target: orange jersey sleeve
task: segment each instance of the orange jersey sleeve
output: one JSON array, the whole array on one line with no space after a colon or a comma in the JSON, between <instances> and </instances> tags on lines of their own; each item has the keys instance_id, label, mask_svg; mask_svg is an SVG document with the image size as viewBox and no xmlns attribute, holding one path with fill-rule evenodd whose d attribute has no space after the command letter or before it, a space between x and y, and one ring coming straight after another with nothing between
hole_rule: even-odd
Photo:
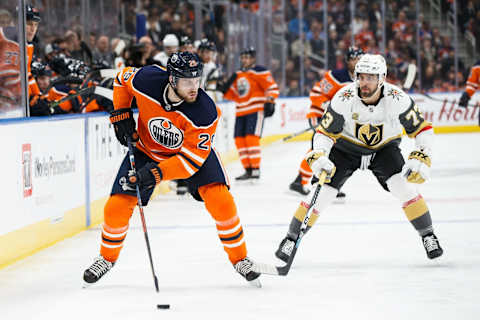
<instances>
[{"instance_id":1,"label":"orange jersey sleeve","mask_svg":"<svg viewBox=\"0 0 480 320\"><path fill-rule=\"evenodd\" d=\"M41 95L41 92L36 81L35 77L32 75L31 70L31 65L33 58L34 49L34 45L32 44L28 44L27 47L27 58L28 84L28 92L30 97L38 95Z\"/></svg>"},{"instance_id":2,"label":"orange jersey sleeve","mask_svg":"<svg viewBox=\"0 0 480 320\"><path fill-rule=\"evenodd\" d=\"M317 82L311 90L309 95L311 102L311 106L306 118L313 118L322 117L325 111L325 107L324 103L331 100L337 91L352 81L347 79L346 80L347 71L341 72L335 71L335 75L330 69L325 75L323 79ZM337 79L336 74L338 77Z\"/></svg>"},{"instance_id":3,"label":"orange jersey sleeve","mask_svg":"<svg viewBox=\"0 0 480 320\"><path fill-rule=\"evenodd\" d=\"M270 72L270 71L260 66L255 66L255 67L246 71L237 71L237 77L231 86L224 95L224 99L233 100L236 104L236 115L241 116L257 112L263 110L263 104L269 100L275 100L279 94L279 89Z\"/></svg>"},{"instance_id":4,"label":"orange jersey sleeve","mask_svg":"<svg viewBox=\"0 0 480 320\"><path fill-rule=\"evenodd\" d=\"M129 108L134 96L133 92L133 88L131 82L134 77L133 76L139 69L132 67L125 67L118 73L114 80L113 89L113 101L114 109Z\"/></svg>"},{"instance_id":5,"label":"orange jersey sleeve","mask_svg":"<svg viewBox=\"0 0 480 320\"><path fill-rule=\"evenodd\" d=\"M46 98L50 101L58 101L66 97L70 94L74 94L76 91L64 85L59 85L51 88ZM66 101L62 102L59 106L65 113L72 112L79 108L82 102L82 98L79 96Z\"/></svg>"},{"instance_id":6,"label":"orange jersey sleeve","mask_svg":"<svg viewBox=\"0 0 480 320\"><path fill-rule=\"evenodd\" d=\"M480 85L480 60L477 64L472 67L466 84L466 91L470 97L475 93L475 91L479 89Z\"/></svg>"}]
</instances>

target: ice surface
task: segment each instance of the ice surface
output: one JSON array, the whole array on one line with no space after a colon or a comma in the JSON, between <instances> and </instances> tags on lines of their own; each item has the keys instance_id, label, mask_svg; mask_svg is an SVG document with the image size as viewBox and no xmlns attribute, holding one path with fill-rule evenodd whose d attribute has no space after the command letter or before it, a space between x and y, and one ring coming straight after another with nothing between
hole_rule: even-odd
<instances>
[{"instance_id":1,"label":"ice surface","mask_svg":"<svg viewBox=\"0 0 480 320\"><path fill-rule=\"evenodd\" d=\"M0 271L0 316L1 320L20 319L245 319L435 319L480 319L480 192L480 134L437 135L433 160L432 180L419 188L430 208L436 232L445 251L444 256L434 261L428 261L419 237L404 215L399 203L380 187L370 172L356 172L343 189L347 196L346 204L329 206L302 242L290 273L287 277L262 276L263 289L252 288L234 271L220 245L213 222L201 203L190 199L180 201L172 194L162 195L145 208L146 217L156 270L160 285L160 294L155 293L139 216L135 214L119 261L105 279L89 289L81 289L83 271L98 253L100 236L98 227L59 243ZM254 185L233 185L232 189L244 228L249 254L254 259L264 262L277 262L272 253L284 235L293 212L302 198L288 192L288 185L296 176L299 163L309 144L305 142L272 145L263 150L261 183ZM243 172L238 162L227 167L232 179ZM156 310L156 304L171 304L171 310ZM412 146L411 142L404 144L406 154Z\"/></svg>"}]
</instances>

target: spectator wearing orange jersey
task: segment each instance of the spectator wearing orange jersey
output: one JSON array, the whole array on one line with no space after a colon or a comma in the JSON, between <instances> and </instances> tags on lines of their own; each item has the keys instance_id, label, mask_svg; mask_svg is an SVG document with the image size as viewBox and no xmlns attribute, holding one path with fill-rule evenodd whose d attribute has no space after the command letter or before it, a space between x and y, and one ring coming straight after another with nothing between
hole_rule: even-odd
<instances>
[{"instance_id":1,"label":"spectator wearing orange jersey","mask_svg":"<svg viewBox=\"0 0 480 320\"><path fill-rule=\"evenodd\" d=\"M158 65L151 65L138 69L131 67L124 68L115 78L113 97L115 109L110 116L117 138L121 144L127 145L129 141L137 141L134 149L136 170L132 172L128 155L124 158L114 182L111 194L104 208L104 221L102 232L100 255L84 273L84 281L88 284L95 283L112 268L118 258L129 227L129 220L137 203L137 190L139 190L142 205L147 205L155 186L163 180L186 179L189 191L196 200L204 202L207 210L215 221L219 237L230 261L238 273L251 283L259 284L257 279L260 274L253 271L254 262L248 257L243 230L233 198L228 188L229 182L219 157L212 144L220 116L220 111L215 104L199 86L203 67L197 55L189 52L173 53L167 63L167 72ZM137 130L131 107L134 98L139 111Z\"/></svg>"},{"instance_id":2,"label":"spectator wearing orange jersey","mask_svg":"<svg viewBox=\"0 0 480 320\"><path fill-rule=\"evenodd\" d=\"M475 92L477 90L480 88L480 61L477 62L477 63L472 66L468 79L467 78L466 88L461 97L459 101L459 106L463 107L467 107L469 101L471 97Z\"/></svg>"},{"instance_id":3,"label":"spectator wearing orange jersey","mask_svg":"<svg viewBox=\"0 0 480 320\"><path fill-rule=\"evenodd\" d=\"M310 92L311 107L307 116L308 123L312 130L317 127L325 111L326 107L337 91L353 81L353 74L356 63L364 53L362 49L354 47L349 47L345 57L346 61L347 67L343 69L331 70L326 73L323 79L316 83ZM308 184L313 175L313 172L304 157L301 162L298 175L288 188L293 191L306 196L310 191L308 187ZM344 194L340 192L337 196L339 198L344 198ZM310 149L307 153L311 151Z\"/></svg>"},{"instance_id":4,"label":"spectator wearing orange jersey","mask_svg":"<svg viewBox=\"0 0 480 320\"><path fill-rule=\"evenodd\" d=\"M224 93L224 99L233 100L236 104L236 119L234 132L235 142L239 155L240 159L245 170L244 174L235 179L240 180L259 179L260 175L261 152L260 143L260 139L262 134L264 117L268 117L274 114L275 100L279 94L279 89L269 70L262 66L256 65L256 51L252 46L243 50L240 55L241 65L241 69L233 74L225 84L217 84L217 88Z\"/></svg>"}]
</instances>

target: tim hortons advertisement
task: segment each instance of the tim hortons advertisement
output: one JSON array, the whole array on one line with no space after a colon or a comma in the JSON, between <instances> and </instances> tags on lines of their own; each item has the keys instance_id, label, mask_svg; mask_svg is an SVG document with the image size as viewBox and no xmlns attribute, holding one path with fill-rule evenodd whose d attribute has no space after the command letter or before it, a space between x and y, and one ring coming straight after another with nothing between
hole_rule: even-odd
<instances>
[{"instance_id":1,"label":"tim hortons advertisement","mask_svg":"<svg viewBox=\"0 0 480 320\"><path fill-rule=\"evenodd\" d=\"M84 119L75 119L73 120L49 121L32 121L0 126L0 133L2 137L9 137L5 141L5 154L2 158L2 166L10 169L6 171L8 181L16 181L15 185L2 191L1 197L11 214L2 215L2 224L0 224L0 235L48 218L53 222L62 218L66 211L81 206L85 202L84 141ZM31 134L39 131L43 134Z\"/></svg>"},{"instance_id":2,"label":"tim hortons advertisement","mask_svg":"<svg viewBox=\"0 0 480 320\"><path fill-rule=\"evenodd\" d=\"M479 125L480 99L480 94L477 94L471 97L468 108L458 107L457 103L462 93L438 93L429 95L431 97L419 94L413 94L412 97L423 112L426 120L432 122L434 126L440 127L445 126L464 126Z\"/></svg>"}]
</instances>

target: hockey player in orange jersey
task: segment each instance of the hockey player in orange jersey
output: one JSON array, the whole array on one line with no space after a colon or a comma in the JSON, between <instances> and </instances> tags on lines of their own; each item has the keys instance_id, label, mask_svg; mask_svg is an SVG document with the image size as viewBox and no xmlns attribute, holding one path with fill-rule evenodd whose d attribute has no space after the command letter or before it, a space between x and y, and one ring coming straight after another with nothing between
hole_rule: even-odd
<instances>
[{"instance_id":1,"label":"hockey player in orange jersey","mask_svg":"<svg viewBox=\"0 0 480 320\"><path fill-rule=\"evenodd\" d=\"M467 80L466 89L463 93L459 101L459 106L463 107L467 107L470 99L475 92L475 91L480 89L480 61L479 61L474 65L472 67L469 76Z\"/></svg>"},{"instance_id":2,"label":"hockey player in orange jersey","mask_svg":"<svg viewBox=\"0 0 480 320\"><path fill-rule=\"evenodd\" d=\"M279 89L269 70L261 66L255 65L256 59L256 52L253 47L249 47L241 52L240 56L241 64L241 70L236 72L223 84L217 84L218 89L224 93L224 98L236 102L236 119L234 132L235 142L241 162L245 170L244 174L235 179L240 180L258 179L260 175L261 152L260 145L260 139L262 134L264 117L268 117L274 114L275 100L279 94Z\"/></svg>"},{"instance_id":3,"label":"hockey player in orange jersey","mask_svg":"<svg viewBox=\"0 0 480 320\"><path fill-rule=\"evenodd\" d=\"M33 40L37 32L41 19L39 11L34 7L28 4L27 4L25 8L27 23L26 21L27 59L28 83L28 89L30 109L30 116L37 116L48 115L50 114L47 97L43 96L34 77L31 72L31 67L34 51L34 47Z\"/></svg>"},{"instance_id":4,"label":"hockey player in orange jersey","mask_svg":"<svg viewBox=\"0 0 480 320\"><path fill-rule=\"evenodd\" d=\"M345 55L347 67L346 68L328 71L322 80L318 81L310 91L311 106L307 117L308 123L312 130L318 126L319 122L323 115L326 107L337 91L349 83L353 82L353 76L354 68L358 60L364 53L362 49L355 47L349 47ZM308 185L313 175L312 171L304 157L301 162L298 174L294 181L289 185L290 190L297 192L303 195L307 195L310 191ZM339 192L336 199L344 199L346 194Z\"/></svg>"},{"instance_id":5,"label":"hockey player in orange jersey","mask_svg":"<svg viewBox=\"0 0 480 320\"><path fill-rule=\"evenodd\" d=\"M135 155L136 175L130 171L130 164L127 155L122 163L114 183L110 197L105 206L100 251L100 255L84 273L84 282L95 283L113 267L118 258L129 227L129 221L137 201L135 189L139 185L143 205L147 205L154 188L162 180L187 179L190 194L197 200L204 201L207 210L215 221L218 235L228 256L236 271L251 283L259 284L258 280L259 274L253 271L254 262L248 258L244 235L234 200L229 191L229 182L219 157L212 144L220 115L220 111L204 91L199 86L203 67L196 54L188 52L181 52L172 54L167 63L167 72L156 64L138 69L131 67L124 68L117 76L114 83L114 110L110 116L118 141L126 146L128 138L136 142ZM134 98L139 110L138 125L137 129L130 106Z\"/></svg>"}]
</instances>

